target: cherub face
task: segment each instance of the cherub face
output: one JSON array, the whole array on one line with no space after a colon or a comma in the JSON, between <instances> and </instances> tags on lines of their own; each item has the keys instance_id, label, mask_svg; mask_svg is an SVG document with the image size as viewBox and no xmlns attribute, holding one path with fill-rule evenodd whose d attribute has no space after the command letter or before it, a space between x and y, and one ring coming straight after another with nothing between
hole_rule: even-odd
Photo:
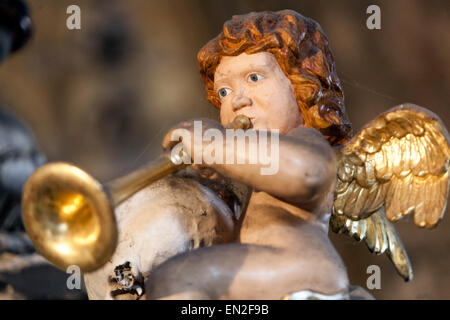
<instances>
[{"instance_id":1,"label":"cherub face","mask_svg":"<svg viewBox=\"0 0 450 320\"><path fill-rule=\"evenodd\" d=\"M243 53L237 56L229 56L223 57L215 72L214 81L214 88L221 102L220 116L222 125L225 125L233 120L235 116L242 114L250 118L254 129L279 129L280 133L284 134L304 123L303 118L296 101L293 88L289 80L283 72L273 54L266 52L260 52L255 54L250 54Z\"/></svg>"}]
</instances>

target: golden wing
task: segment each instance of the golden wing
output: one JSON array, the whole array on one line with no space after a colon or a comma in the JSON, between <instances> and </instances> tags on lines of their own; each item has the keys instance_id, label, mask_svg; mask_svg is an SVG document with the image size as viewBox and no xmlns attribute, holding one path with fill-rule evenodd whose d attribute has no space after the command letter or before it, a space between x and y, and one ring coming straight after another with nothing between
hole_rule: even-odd
<instances>
[{"instance_id":1,"label":"golden wing","mask_svg":"<svg viewBox=\"0 0 450 320\"><path fill-rule=\"evenodd\" d=\"M350 234L350 230L344 231L346 225L355 229L364 225L376 224L375 220L371 222L366 219L376 212L378 224L388 226L387 230L394 230L394 232L383 231L374 232L366 230L364 238L370 249L369 241L378 237L386 238L388 242L398 243L397 248L405 258L405 263L399 266L393 261L400 273L399 269L406 270L405 264L409 264L406 253L394 228L387 220L382 222L383 214L379 210L385 207L385 215L392 223L406 215L414 214L415 225L429 228L434 227L442 217L445 210L449 185L449 167L450 159L449 136L445 127L435 114L416 105L405 104L394 108L381 115L369 124L356 136L338 152L338 169L336 195L331 225L345 233ZM391 256L395 254L389 246L385 249ZM348 222L343 219L350 218Z\"/></svg>"},{"instance_id":2,"label":"golden wing","mask_svg":"<svg viewBox=\"0 0 450 320\"><path fill-rule=\"evenodd\" d=\"M368 218L357 221L352 220L344 216L333 213L330 219L330 227L333 232L345 234L351 236L354 240L359 241L364 240L370 252L377 254L382 254L386 252L389 258L394 265L398 274L406 281L413 280L413 273L411 264L405 249L395 228L385 217L384 208L382 207Z\"/></svg>"}]
</instances>

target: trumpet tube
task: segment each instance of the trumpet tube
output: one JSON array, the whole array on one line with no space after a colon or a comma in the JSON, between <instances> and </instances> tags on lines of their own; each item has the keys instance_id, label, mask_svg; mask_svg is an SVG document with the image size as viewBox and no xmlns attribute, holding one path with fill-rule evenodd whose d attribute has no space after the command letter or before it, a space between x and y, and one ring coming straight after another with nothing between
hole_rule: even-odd
<instances>
[{"instance_id":1,"label":"trumpet tube","mask_svg":"<svg viewBox=\"0 0 450 320\"><path fill-rule=\"evenodd\" d=\"M46 164L35 171L29 178L25 184L22 196L22 216L25 228L37 251L57 267L64 270L71 265L76 265L84 272L91 272L103 266L112 256L117 245L118 237L118 230L114 212L115 207L146 186L166 176L177 172L185 168L187 164L174 164L169 153L164 153L155 160L124 176L104 185L83 170L72 164L60 162ZM244 116L238 116L226 127L232 129L247 129L250 125L249 119Z\"/></svg>"}]
</instances>

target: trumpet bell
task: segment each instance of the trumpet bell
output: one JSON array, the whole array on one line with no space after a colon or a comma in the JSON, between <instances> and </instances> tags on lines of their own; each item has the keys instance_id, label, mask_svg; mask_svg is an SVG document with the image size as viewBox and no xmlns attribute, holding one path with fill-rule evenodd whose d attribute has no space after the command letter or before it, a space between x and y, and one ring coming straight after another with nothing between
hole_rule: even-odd
<instances>
[{"instance_id":1,"label":"trumpet bell","mask_svg":"<svg viewBox=\"0 0 450 320\"><path fill-rule=\"evenodd\" d=\"M32 174L24 186L22 202L22 217L26 230L37 250L42 255L56 266L64 270L71 265L76 265L84 272L94 271L107 262L114 252L117 244L118 233L113 209L110 197L101 183L81 169L73 165L65 163L50 163L41 167Z\"/></svg>"}]
</instances>

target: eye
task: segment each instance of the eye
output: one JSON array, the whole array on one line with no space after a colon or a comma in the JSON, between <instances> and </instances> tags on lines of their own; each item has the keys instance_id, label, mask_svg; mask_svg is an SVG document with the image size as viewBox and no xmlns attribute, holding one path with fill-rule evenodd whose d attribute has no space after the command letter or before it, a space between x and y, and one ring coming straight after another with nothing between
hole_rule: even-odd
<instances>
[{"instance_id":1,"label":"eye","mask_svg":"<svg viewBox=\"0 0 450 320\"><path fill-rule=\"evenodd\" d=\"M220 90L219 88L218 95L220 99L221 99L225 97L226 96L231 93L231 89L227 88L221 88Z\"/></svg>"},{"instance_id":2,"label":"eye","mask_svg":"<svg viewBox=\"0 0 450 320\"><path fill-rule=\"evenodd\" d=\"M254 83L260 80L264 79L264 76L260 74L256 73L253 73L248 76L248 82L250 82Z\"/></svg>"}]
</instances>

